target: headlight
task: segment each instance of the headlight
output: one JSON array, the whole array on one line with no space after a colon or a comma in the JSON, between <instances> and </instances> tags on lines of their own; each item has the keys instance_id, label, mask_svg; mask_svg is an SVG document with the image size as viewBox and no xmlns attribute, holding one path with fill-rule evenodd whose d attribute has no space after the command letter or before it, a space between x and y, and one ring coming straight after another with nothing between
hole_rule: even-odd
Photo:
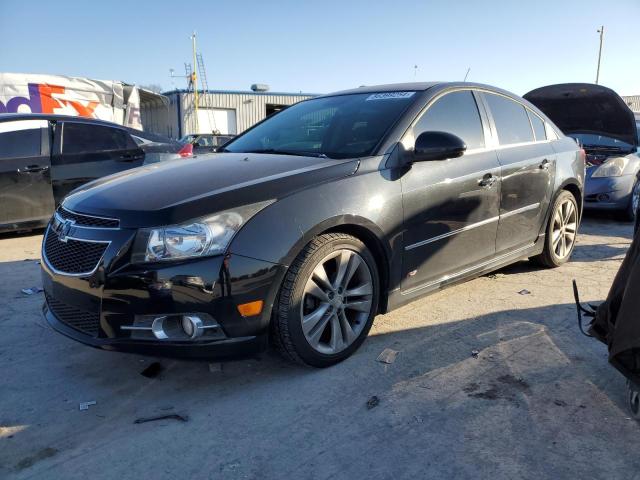
<instances>
[{"instance_id":1,"label":"headlight","mask_svg":"<svg viewBox=\"0 0 640 480\"><path fill-rule=\"evenodd\" d=\"M232 209L179 225L150 229L144 229L139 232L139 237L143 242L137 241L132 260L136 262L150 262L191 258L223 254L233 237L248 220L274 201L267 201Z\"/></svg>"},{"instance_id":2,"label":"headlight","mask_svg":"<svg viewBox=\"0 0 640 480\"><path fill-rule=\"evenodd\" d=\"M591 178L612 177L617 177L622 175L629 161L629 159L625 157L615 157L607 160L601 165L596 169Z\"/></svg>"}]
</instances>

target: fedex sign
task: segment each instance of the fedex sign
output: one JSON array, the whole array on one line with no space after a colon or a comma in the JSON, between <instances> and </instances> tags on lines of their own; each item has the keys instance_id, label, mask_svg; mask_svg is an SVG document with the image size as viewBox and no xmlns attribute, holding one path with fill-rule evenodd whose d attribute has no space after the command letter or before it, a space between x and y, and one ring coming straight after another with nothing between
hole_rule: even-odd
<instances>
[{"instance_id":1,"label":"fedex sign","mask_svg":"<svg viewBox=\"0 0 640 480\"><path fill-rule=\"evenodd\" d=\"M47 84L33 83L28 83L28 92L27 96L14 96L9 98L3 102L0 99L0 113L47 113L51 114L55 113L77 115L85 117L96 117L94 112L99 103L96 101L88 101L82 102L65 95L67 89L63 86Z\"/></svg>"}]
</instances>

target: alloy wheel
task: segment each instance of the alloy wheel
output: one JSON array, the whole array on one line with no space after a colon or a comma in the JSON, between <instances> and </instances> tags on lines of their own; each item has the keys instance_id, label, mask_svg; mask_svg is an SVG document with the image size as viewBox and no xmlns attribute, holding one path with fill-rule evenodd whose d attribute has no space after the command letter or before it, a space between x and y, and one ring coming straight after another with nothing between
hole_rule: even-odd
<instances>
[{"instance_id":1,"label":"alloy wheel","mask_svg":"<svg viewBox=\"0 0 640 480\"><path fill-rule=\"evenodd\" d=\"M301 308L302 329L305 337L311 347L322 354L336 354L349 347L359 336L366 324L371 313L373 294L373 281L371 272L365 260L356 252L348 249L340 249L329 254L317 264L305 285Z\"/></svg>"},{"instance_id":2,"label":"alloy wheel","mask_svg":"<svg viewBox=\"0 0 640 480\"><path fill-rule=\"evenodd\" d=\"M632 207L634 214L638 212L638 209L640 205L640 181L638 181L635 185L635 186L632 193Z\"/></svg>"},{"instance_id":3,"label":"alloy wheel","mask_svg":"<svg viewBox=\"0 0 640 480\"><path fill-rule=\"evenodd\" d=\"M559 205L554 214L552 233L552 245L555 255L560 259L564 259L569 256L572 251L576 239L577 229L577 211L574 204L571 200L567 199Z\"/></svg>"}]
</instances>

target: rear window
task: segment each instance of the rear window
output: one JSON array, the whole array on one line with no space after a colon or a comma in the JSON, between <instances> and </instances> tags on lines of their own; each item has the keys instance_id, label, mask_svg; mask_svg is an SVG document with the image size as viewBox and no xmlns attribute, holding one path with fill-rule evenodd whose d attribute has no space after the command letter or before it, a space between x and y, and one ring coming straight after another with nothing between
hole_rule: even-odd
<instances>
[{"instance_id":1,"label":"rear window","mask_svg":"<svg viewBox=\"0 0 640 480\"><path fill-rule=\"evenodd\" d=\"M503 96L494 94L486 94L486 98L494 120L497 130L500 145L507 145L534 141L534 136L525 107Z\"/></svg>"},{"instance_id":2,"label":"rear window","mask_svg":"<svg viewBox=\"0 0 640 480\"><path fill-rule=\"evenodd\" d=\"M47 127L47 122L39 120L26 120L22 121L0 122L0 158L8 159L11 158L21 158L36 157L41 156L42 129Z\"/></svg>"},{"instance_id":3,"label":"rear window","mask_svg":"<svg viewBox=\"0 0 640 480\"><path fill-rule=\"evenodd\" d=\"M131 139L128 133L121 129L98 125L69 122L65 122L63 129L63 153L74 154L119 150L124 150L130 148L135 148L136 144Z\"/></svg>"},{"instance_id":4,"label":"rear window","mask_svg":"<svg viewBox=\"0 0 640 480\"><path fill-rule=\"evenodd\" d=\"M536 141L541 141L546 140L547 136L546 135L545 125L543 120L531 111L527 110L535 135Z\"/></svg>"}]
</instances>

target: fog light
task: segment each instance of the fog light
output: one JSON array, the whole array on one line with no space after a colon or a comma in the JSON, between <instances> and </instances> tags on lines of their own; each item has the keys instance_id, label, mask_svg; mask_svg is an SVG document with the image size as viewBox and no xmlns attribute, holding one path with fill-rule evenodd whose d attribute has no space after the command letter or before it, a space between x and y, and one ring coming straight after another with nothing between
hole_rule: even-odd
<instances>
[{"instance_id":1,"label":"fog light","mask_svg":"<svg viewBox=\"0 0 640 480\"><path fill-rule=\"evenodd\" d=\"M607 194L599 194L597 198L599 202L607 202L610 200L610 196Z\"/></svg>"},{"instance_id":2,"label":"fog light","mask_svg":"<svg viewBox=\"0 0 640 480\"><path fill-rule=\"evenodd\" d=\"M190 338L195 338L202 335L203 329L203 322L199 317L195 316L183 316L181 322L182 328L185 334Z\"/></svg>"}]
</instances>

